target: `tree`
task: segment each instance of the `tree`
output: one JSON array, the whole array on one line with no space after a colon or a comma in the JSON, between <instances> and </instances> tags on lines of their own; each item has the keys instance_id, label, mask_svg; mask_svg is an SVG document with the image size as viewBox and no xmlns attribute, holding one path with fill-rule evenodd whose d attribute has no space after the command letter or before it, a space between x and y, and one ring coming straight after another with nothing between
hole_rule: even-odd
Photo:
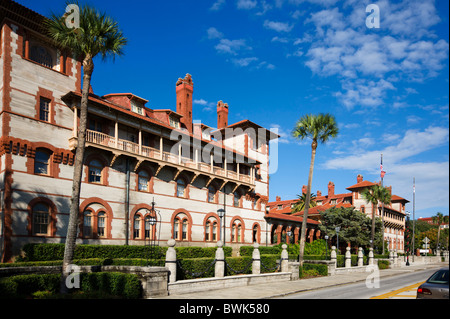
<instances>
[{"instance_id":1,"label":"tree","mask_svg":"<svg viewBox=\"0 0 450 319\"><path fill-rule=\"evenodd\" d=\"M309 206L310 208L311 193L311 189L315 158L318 142L325 143L331 138L336 137L339 131L334 116L327 114L321 114L315 115L310 114L302 116L297 122L292 132L293 137L302 140L309 137L312 141L311 146L312 151L306 195L305 206L301 231L299 254L300 267L303 265L303 259L306 236L306 228Z\"/></svg>"},{"instance_id":2,"label":"tree","mask_svg":"<svg viewBox=\"0 0 450 319\"><path fill-rule=\"evenodd\" d=\"M65 244L64 257L62 271L61 288L61 292L65 293L68 291L64 281L68 275L68 266L72 263L75 246L77 231L77 223L79 212L79 205L82 171L84 159L86 127L88 107L88 98L91 80L94 68L94 58L99 55L105 60L109 57L114 58L123 54L123 48L127 41L119 28L118 24L104 13L102 13L87 5L79 8L79 24L78 28L69 28L66 24L66 20L67 16L59 16L53 13L50 18L46 20L45 27L49 36L54 42L57 45L64 49L70 50L76 57L82 59L83 71L83 82L81 103L80 110L80 122L78 136L78 142L75 156L70 214Z\"/></svg>"},{"instance_id":3,"label":"tree","mask_svg":"<svg viewBox=\"0 0 450 319\"><path fill-rule=\"evenodd\" d=\"M367 202L372 204L372 231L371 235L372 245L371 247L373 248L375 232L375 212L378 206L378 202L387 205L391 202L391 195L388 189L379 185L374 185L367 188L362 192L362 196ZM382 235L384 239L384 226L384 225L382 225ZM383 255L384 253L384 240L383 241Z\"/></svg>"},{"instance_id":4,"label":"tree","mask_svg":"<svg viewBox=\"0 0 450 319\"><path fill-rule=\"evenodd\" d=\"M294 205L292 208L291 213L294 213L303 211L305 209L306 199L307 196L306 193L301 194L303 195L297 195L298 200ZM312 193L310 196L310 203L309 208L314 207L317 205L315 201L316 196Z\"/></svg>"},{"instance_id":5,"label":"tree","mask_svg":"<svg viewBox=\"0 0 450 319\"><path fill-rule=\"evenodd\" d=\"M432 218L433 224L437 224L438 226L438 231L437 236L436 245L437 249L439 247L440 231L440 225L444 224L449 222L449 216L445 216L440 212L439 212L435 215L437 216L432 216Z\"/></svg>"},{"instance_id":6,"label":"tree","mask_svg":"<svg viewBox=\"0 0 450 319\"><path fill-rule=\"evenodd\" d=\"M331 238L335 238L336 234L335 227L340 226L339 237L340 241L349 243L354 247L366 247L370 245L371 218L352 207L333 207L321 213L321 223L319 227L320 232L326 234ZM380 231L382 223L380 219L376 217L376 229ZM380 241L381 234L375 237L375 242Z\"/></svg>"}]
</instances>

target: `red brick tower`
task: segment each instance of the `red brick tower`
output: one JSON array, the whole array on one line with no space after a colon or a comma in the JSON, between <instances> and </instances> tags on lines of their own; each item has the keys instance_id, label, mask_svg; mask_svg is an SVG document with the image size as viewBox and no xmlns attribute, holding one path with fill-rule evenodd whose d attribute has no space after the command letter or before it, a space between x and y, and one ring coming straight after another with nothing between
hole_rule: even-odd
<instances>
[{"instance_id":1,"label":"red brick tower","mask_svg":"<svg viewBox=\"0 0 450 319\"><path fill-rule=\"evenodd\" d=\"M228 126L228 104L221 101L220 100L217 104L217 129L221 129Z\"/></svg>"},{"instance_id":2,"label":"red brick tower","mask_svg":"<svg viewBox=\"0 0 450 319\"><path fill-rule=\"evenodd\" d=\"M176 96L177 100L176 111L183 116L180 121L186 128L192 134L192 105L193 83L192 78L190 74L186 74L184 79L179 78L176 84Z\"/></svg>"}]
</instances>

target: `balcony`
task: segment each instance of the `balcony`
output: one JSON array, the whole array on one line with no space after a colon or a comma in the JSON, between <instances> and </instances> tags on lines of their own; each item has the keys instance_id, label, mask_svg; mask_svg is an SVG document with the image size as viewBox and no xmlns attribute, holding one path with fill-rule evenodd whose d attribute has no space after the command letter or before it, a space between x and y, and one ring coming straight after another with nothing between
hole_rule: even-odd
<instances>
[{"instance_id":1,"label":"balcony","mask_svg":"<svg viewBox=\"0 0 450 319\"><path fill-rule=\"evenodd\" d=\"M146 160L158 164L159 168L156 175L162 167L169 165L176 168L180 172L184 170L193 172L195 176L202 174L206 175L210 177L210 181L214 178L222 179L227 182L230 181L240 185L245 185L253 189L255 183L254 178L251 178L254 168L250 166L250 175L239 173L239 163L237 163L237 168L238 172L214 166L213 163L208 163L196 161L186 157L161 150L163 144L162 139L160 142L161 149L158 149L118 138L104 133L91 130L86 130L86 147L91 146L110 151L117 157L120 155L125 155L135 157L139 163ZM77 136L69 138L69 145L70 149L75 149L77 145Z\"/></svg>"}]
</instances>

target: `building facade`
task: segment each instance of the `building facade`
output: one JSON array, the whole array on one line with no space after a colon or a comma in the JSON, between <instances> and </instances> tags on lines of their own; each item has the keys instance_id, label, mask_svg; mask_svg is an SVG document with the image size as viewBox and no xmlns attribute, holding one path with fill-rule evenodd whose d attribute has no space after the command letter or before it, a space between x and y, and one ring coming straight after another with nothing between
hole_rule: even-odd
<instances>
[{"instance_id":1,"label":"building facade","mask_svg":"<svg viewBox=\"0 0 450 319\"><path fill-rule=\"evenodd\" d=\"M151 108L147 106L148 100L131 93L115 93L98 96L91 91L89 97L85 155L80 199L78 243L143 245L152 240L163 246L172 237L180 245L209 246L221 239L234 248L255 242L266 243L266 233L270 231L266 217L269 187L269 142L279 136L248 120L228 125L229 106L220 100L217 105L217 129L196 121L192 109L194 83L190 74L175 82L175 110ZM64 242L68 225L75 151L77 146L82 82L82 64L68 52L57 49L43 34L41 28L44 17L10 0L0 0L0 99L1 103L0 124L1 253L2 261L7 261L19 253L22 246L30 242ZM225 211L224 217L220 216L221 209Z\"/></svg>"},{"instance_id":2,"label":"building facade","mask_svg":"<svg viewBox=\"0 0 450 319\"><path fill-rule=\"evenodd\" d=\"M335 184L330 181L327 186L328 190L327 194L323 195L321 191L317 191L315 201L317 205L309 209L308 214L308 219L320 222L320 213L325 211L333 207L351 207L367 215L372 218L372 204L367 202L360 194L367 188L377 184L375 183L363 180L363 176L359 174L356 180L356 184L346 188L349 192L347 193L335 194ZM391 200L390 204L384 206L384 214L383 218L385 227L384 238L388 243L387 249L402 252L404 251L404 241L405 221L406 213L405 206L409 201L399 196L392 194L392 187L387 187L391 193ZM303 211L291 214L293 206L299 199L281 201L281 197L277 196L276 201L267 203L268 210L272 213L276 213L285 215L290 218L295 217L302 217ZM376 206L375 216L381 218L382 216L382 208L380 204ZM317 229L314 233L314 227L311 227L310 236L316 234L317 237ZM302 192L306 193L307 186L303 186ZM288 218L285 223L289 224Z\"/></svg>"}]
</instances>

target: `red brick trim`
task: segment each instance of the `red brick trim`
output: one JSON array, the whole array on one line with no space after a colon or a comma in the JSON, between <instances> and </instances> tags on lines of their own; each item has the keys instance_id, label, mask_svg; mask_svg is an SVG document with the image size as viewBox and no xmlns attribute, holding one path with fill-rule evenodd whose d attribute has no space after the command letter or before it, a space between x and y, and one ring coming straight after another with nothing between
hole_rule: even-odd
<instances>
[{"instance_id":1,"label":"red brick trim","mask_svg":"<svg viewBox=\"0 0 450 319\"><path fill-rule=\"evenodd\" d=\"M101 185L108 186L109 168L107 160L102 156L97 154L91 154L86 157L84 164L84 168L85 176L83 182L92 184L97 185ZM100 161L103 166L101 173L101 182L99 183L93 183L89 182L89 165L91 161L96 160Z\"/></svg>"},{"instance_id":2,"label":"red brick trim","mask_svg":"<svg viewBox=\"0 0 450 319\"><path fill-rule=\"evenodd\" d=\"M139 167L135 174L135 191L137 191L147 193L154 193L154 187L153 189L154 183L154 174L152 169L146 166L142 167ZM145 171L148 173L149 177L148 186L148 190L146 191L139 190L139 174L141 171Z\"/></svg>"},{"instance_id":3,"label":"red brick trim","mask_svg":"<svg viewBox=\"0 0 450 319\"><path fill-rule=\"evenodd\" d=\"M232 226L235 224L235 222L237 227L240 223L241 226L241 241L237 241L237 236L234 242L237 243L244 243L245 241L244 235L245 233L245 224L243 219L239 216L235 216L231 219L230 226L230 241L231 241L233 230ZM236 232L235 236L236 235L238 230L236 226ZM236 223L238 221L239 223Z\"/></svg>"},{"instance_id":4,"label":"red brick trim","mask_svg":"<svg viewBox=\"0 0 450 319\"><path fill-rule=\"evenodd\" d=\"M80 232L79 234L81 239L83 228L83 214L85 210L90 210L93 214L93 238L97 238L108 239L112 237L111 235L113 212L109 204L104 200L98 197L92 197L84 200L80 206L79 211L79 222ZM105 212L106 214L105 237L97 237L97 228L98 224L97 221L97 217L99 212ZM99 208L96 212L88 206L95 203L97 203L103 206L103 208Z\"/></svg>"},{"instance_id":5,"label":"red brick trim","mask_svg":"<svg viewBox=\"0 0 450 319\"><path fill-rule=\"evenodd\" d=\"M151 212L152 208L150 205L146 204L138 204L134 206L129 215L130 237L129 239L136 240L145 240L144 232L145 230L145 218L148 214L149 215L156 218L158 221L158 218L156 214ZM138 238L133 238L134 226L134 217L137 213L141 216L140 225L140 237ZM157 229L156 224L152 226L152 232L153 236L152 240L155 240L157 238L156 233ZM150 212L143 214L140 212L138 212L142 209L146 209Z\"/></svg>"},{"instance_id":6,"label":"red brick trim","mask_svg":"<svg viewBox=\"0 0 450 319\"><path fill-rule=\"evenodd\" d=\"M192 218L190 214L187 210L183 209L176 209L172 215L171 220L171 230L172 238L179 241L192 241ZM180 219L179 218L180 222L179 231L181 237L182 225L183 221L187 219L188 223L187 232L187 239L185 240L179 240L174 237L174 231L173 233L174 225L174 221L178 214L184 214L185 216L184 218Z\"/></svg>"},{"instance_id":7,"label":"red brick trim","mask_svg":"<svg viewBox=\"0 0 450 319\"><path fill-rule=\"evenodd\" d=\"M36 94L36 98L35 111L36 111L35 116L36 119L41 121L40 118L40 99L43 98L50 100L49 110L48 123L55 124L55 100L52 91L39 87L38 86L38 90Z\"/></svg>"},{"instance_id":8,"label":"red brick trim","mask_svg":"<svg viewBox=\"0 0 450 319\"><path fill-rule=\"evenodd\" d=\"M215 241L216 241L220 240L221 236L221 225L220 220L221 220L218 214L213 212L209 212L205 217L203 221L203 241L208 242L213 242L212 240L206 241L206 222L211 218L216 220L217 222L217 232L216 236L217 236Z\"/></svg>"}]
</instances>

